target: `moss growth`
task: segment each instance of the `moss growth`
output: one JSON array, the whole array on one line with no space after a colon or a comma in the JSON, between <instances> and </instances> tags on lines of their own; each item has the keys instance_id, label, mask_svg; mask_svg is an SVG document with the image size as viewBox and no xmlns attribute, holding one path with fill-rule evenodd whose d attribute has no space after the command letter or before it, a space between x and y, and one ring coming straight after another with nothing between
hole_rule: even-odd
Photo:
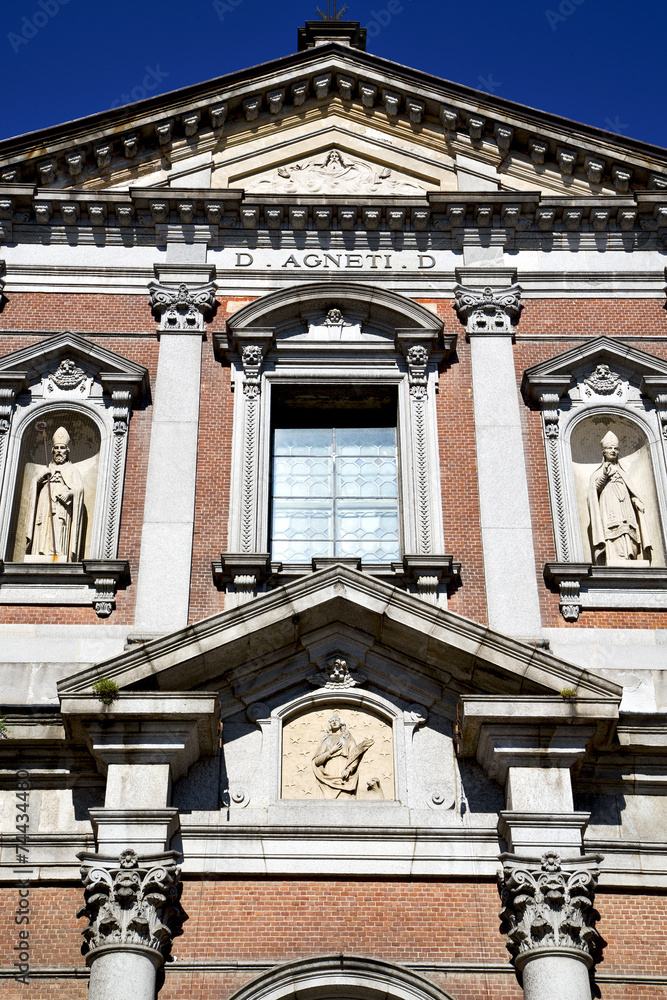
<instances>
[{"instance_id":1,"label":"moss growth","mask_svg":"<svg viewBox=\"0 0 667 1000\"><path fill-rule=\"evenodd\" d=\"M560 691L560 697L568 700L572 700L576 698L577 694L576 689L570 688L565 688Z\"/></svg>"},{"instance_id":2,"label":"moss growth","mask_svg":"<svg viewBox=\"0 0 667 1000\"><path fill-rule=\"evenodd\" d=\"M118 697L119 692L119 688L116 682L106 677L100 677L92 686L92 688L98 698L106 705L112 704L114 700Z\"/></svg>"}]
</instances>

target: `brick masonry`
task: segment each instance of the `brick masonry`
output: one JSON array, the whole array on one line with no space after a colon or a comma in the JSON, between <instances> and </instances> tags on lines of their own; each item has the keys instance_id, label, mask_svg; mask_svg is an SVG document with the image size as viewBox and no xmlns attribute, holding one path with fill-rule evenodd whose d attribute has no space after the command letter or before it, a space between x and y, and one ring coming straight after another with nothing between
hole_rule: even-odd
<instances>
[{"instance_id":1,"label":"brick masonry","mask_svg":"<svg viewBox=\"0 0 667 1000\"><path fill-rule=\"evenodd\" d=\"M182 903L189 916L183 935L174 942L174 963L170 966L160 1000L197 996L225 999L258 974L246 966L254 962L282 963L310 957L344 954L370 957L400 964L485 963L493 968L488 972L423 972L457 1000L480 998L519 998L523 995L508 967L505 941L498 931L499 898L495 885L487 881L268 879L185 880ZM599 969L602 1000L662 995L666 987L637 984L605 982L605 977L664 976L667 965L667 939L664 934L665 893L601 892L595 902L601 914L599 929L607 943ZM76 884L35 886L31 890L31 969L68 969L68 979L35 978L28 989L0 977L0 997L15 1000L28 994L46 997L85 997L86 981L70 977L86 966L80 954L80 931L86 924L74 916L82 901L82 890ZM11 969L16 933L14 918L16 888L0 889L0 969ZM195 965L200 962L239 963L239 971L199 972ZM187 972L178 972L178 962L194 963Z\"/></svg>"},{"instance_id":2,"label":"brick masonry","mask_svg":"<svg viewBox=\"0 0 667 1000\"><path fill-rule=\"evenodd\" d=\"M462 565L462 585L451 594L450 609L485 624L486 610L475 453L469 346L450 300L420 300L442 317L446 331L459 334L456 354L443 364L437 401L445 547ZM193 622L224 609L224 596L213 584L210 563L226 549L229 509L238 499L229 496L233 401L228 363L214 354L212 333L224 329L226 316L248 300L222 299L203 341L199 439L190 616ZM71 329L147 367L154 386L159 346L147 297L134 295L19 293L10 295L0 315L0 353L5 354L37 340L27 331ZM617 299L527 300L517 329L520 336L514 351L518 385L525 368L573 346L577 341L556 339L575 334L643 337L646 342L632 344L667 359L667 344L656 338L667 335L667 316L661 299ZM566 623L558 611L558 596L543 584L543 564L555 557L540 414L529 406L521 406L543 625L554 627L613 627L636 628L665 627L665 611L582 611L578 623ZM48 616L53 623L88 624L132 624L150 434L150 398L134 412L130 429L119 555L130 560L132 582L117 594L117 609L109 619L98 620L92 608L50 607ZM0 622L32 623L44 621L43 607L1 607ZM25 337L13 332L3 337L1 331L26 331ZM521 340L527 334L544 340Z\"/></svg>"}]
</instances>

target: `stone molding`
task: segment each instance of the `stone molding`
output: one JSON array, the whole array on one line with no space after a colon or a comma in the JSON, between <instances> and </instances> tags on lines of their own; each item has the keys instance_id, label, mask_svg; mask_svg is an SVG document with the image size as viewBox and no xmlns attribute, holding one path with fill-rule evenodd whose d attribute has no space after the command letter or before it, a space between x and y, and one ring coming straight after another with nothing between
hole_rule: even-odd
<instances>
[{"instance_id":1,"label":"stone molding","mask_svg":"<svg viewBox=\"0 0 667 1000\"><path fill-rule=\"evenodd\" d=\"M507 854L499 855L503 866L497 875L502 906L500 913L501 932L508 935L507 947L517 970L521 972L527 961L541 952L573 953L584 960L589 969L600 958L603 942L595 927L599 915L594 906L595 892L600 871L601 855L587 855L564 859L550 850L538 861Z\"/></svg>"},{"instance_id":2,"label":"stone molding","mask_svg":"<svg viewBox=\"0 0 667 1000\"><path fill-rule=\"evenodd\" d=\"M35 139L9 139L0 144L0 181L6 184L28 182L68 193L73 186L125 177L130 169L165 156L172 158L187 153L194 138L199 152L214 150L227 130L236 133L247 123L274 124L284 116L318 110L333 100L342 101L345 107L386 116L385 127L393 128L419 125L439 134L450 150L469 152L471 145L499 163L507 159L530 162L581 182L624 193L631 188L660 191L667 188L664 161L649 144L601 138L581 125L573 135L571 122L522 107L499 109L495 98L480 100L479 92L452 85L400 67L386 67L372 57L349 47L349 38L338 43L331 41L275 62L258 74L257 68L182 91L173 96L167 108L163 97L155 99L129 122L124 107L85 119L76 129L63 136L61 126L37 133L41 148L48 152L39 159L31 155Z\"/></svg>"},{"instance_id":3,"label":"stone molding","mask_svg":"<svg viewBox=\"0 0 667 1000\"><path fill-rule=\"evenodd\" d=\"M306 231L433 232L456 247L480 244L480 239L510 249L528 240L530 246L544 247L543 239L562 237L570 244L575 234L586 244L598 249L601 240L618 239L618 247L626 247L628 238L641 237L644 250L651 238L658 250L667 241L667 192L641 191L602 199L583 196L576 198L520 192L426 192L422 195L322 195L256 194L238 189L132 188L128 191L51 190L24 185L0 185L0 236L7 239L39 240L47 230L54 237L59 233L70 242L89 242L101 233L136 236L138 242L165 247L167 241L185 240L219 245L226 230L270 231Z\"/></svg>"},{"instance_id":4,"label":"stone molding","mask_svg":"<svg viewBox=\"0 0 667 1000\"><path fill-rule=\"evenodd\" d=\"M458 283L454 289L455 307L460 319L466 326L467 340L473 335L513 335L513 328L518 320L522 307L521 298L522 288L517 284L501 290L489 286L479 289L467 288Z\"/></svg>"},{"instance_id":5,"label":"stone molding","mask_svg":"<svg viewBox=\"0 0 667 1000\"><path fill-rule=\"evenodd\" d=\"M0 562L0 603L9 603L13 589L16 600L10 603L41 604L50 588L59 587L77 588L74 595L63 594L63 602L69 604L92 604L99 618L108 618L116 606L116 593L120 584L129 582L130 576L129 560L107 560L85 559L81 563L61 564Z\"/></svg>"},{"instance_id":6,"label":"stone molding","mask_svg":"<svg viewBox=\"0 0 667 1000\"><path fill-rule=\"evenodd\" d=\"M403 537L408 552L439 558L443 553L440 489L437 480L430 473L437 463L437 433L434 396L439 362L454 350L456 336L442 334L442 319L413 301L386 290L363 284L318 282L277 291L248 304L228 319L226 332L215 337L218 349L227 353L232 363L236 391L232 453L232 492L241 499L230 511L230 551L224 560L239 552L260 567L266 585L269 581L266 564L268 544L268 493L271 421L269 416L273 389L305 382L327 386L348 385L352 380L367 387L394 385L398 398L401 470ZM237 603L258 590L257 572L237 573L243 590L229 594ZM214 577L223 584L226 572L221 564L213 563ZM297 567L272 565L271 577ZM374 565L375 571L390 570L390 566ZM310 572L310 563L301 572ZM296 336L285 336L288 329Z\"/></svg>"},{"instance_id":7,"label":"stone molding","mask_svg":"<svg viewBox=\"0 0 667 1000\"><path fill-rule=\"evenodd\" d=\"M175 288L166 286L156 281L151 281L148 286L152 311L160 318L159 332L164 333L200 333L204 331L206 319L212 315L216 306L216 284L212 281L204 285L190 286L182 282Z\"/></svg>"},{"instance_id":8,"label":"stone molding","mask_svg":"<svg viewBox=\"0 0 667 1000\"><path fill-rule=\"evenodd\" d=\"M665 588L666 568L658 566L607 567L593 564L584 543L578 509L570 437L580 421L600 415L632 422L640 429L648 448L658 507L658 525L667 524L667 365L664 360L603 335L526 370L522 380L523 397L541 411L557 561L545 565L545 580L559 589L560 611L566 621L577 621L581 608L667 607ZM663 531L662 546L667 549L667 540Z\"/></svg>"},{"instance_id":9,"label":"stone molding","mask_svg":"<svg viewBox=\"0 0 667 1000\"><path fill-rule=\"evenodd\" d=\"M82 932L84 939L82 949L89 965L97 950L109 946L144 947L156 952L163 960L169 956L174 938L182 934L182 925L188 918L180 903L182 890L181 869L176 865L177 851L140 858L135 851L127 849L121 852L117 859L82 852L78 856L81 861L81 875L84 885L84 905L77 913L77 917L87 917L90 925Z\"/></svg>"},{"instance_id":10,"label":"stone molding","mask_svg":"<svg viewBox=\"0 0 667 1000\"><path fill-rule=\"evenodd\" d=\"M49 585L67 580L70 585L79 584L78 592L62 590L63 603L87 604L91 595L85 591L93 586L93 602L99 615L106 618L113 610L115 592L120 579L127 576L127 563L117 557L129 425L133 404L147 393L149 381L147 369L76 334L65 332L16 351L0 359L0 478L6 485L0 500L0 555L5 553L5 566L0 582L0 603L15 603L19 595L11 593L16 586L34 586L34 594L22 603L60 603ZM6 557L21 458L23 436L37 418L57 410L69 410L89 419L97 428L100 444L95 510L90 511L89 558L82 563L54 565L14 563Z\"/></svg>"}]
</instances>

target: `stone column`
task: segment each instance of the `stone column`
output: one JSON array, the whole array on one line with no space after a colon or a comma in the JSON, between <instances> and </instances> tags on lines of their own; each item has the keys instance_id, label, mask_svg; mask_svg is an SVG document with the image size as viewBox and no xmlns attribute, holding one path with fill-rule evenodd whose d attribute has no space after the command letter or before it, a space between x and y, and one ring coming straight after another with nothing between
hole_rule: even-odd
<instances>
[{"instance_id":1,"label":"stone column","mask_svg":"<svg viewBox=\"0 0 667 1000\"><path fill-rule=\"evenodd\" d=\"M160 315L160 349L154 395L154 403L137 588L135 631L139 634L165 633L184 627L188 620L195 499L201 368L201 346L204 329L204 316L214 310L216 285L212 282L194 288L182 282L176 287L168 287L153 281L149 288L153 310Z\"/></svg>"},{"instance_id":2,"label":"stone column","mask_svg":"<svg viewBox=\"0 0 667 1000\"><path fill-rule=\"evenodd\" d=\"M505 288L491 287L491 282L506 281L507 275L481 272L480 278L489 280L489 287L474 289L456 285L456 307L466 329L471 348L473 398L481 523L487 606L490 627L516 637L534 640L542 632L525 459L522 437L518 394L512 348L513 336L512 321L519 316L521 288L516 284Z\"/></svg>"},{"instance_id":3,"label":"stone column","mask_svg":"<svg viewBox=\"0 0 667 1000\"><path fill-rule=\"evenodd\" d=\"M509 936L507 946L523 987L525 1000L591 1000L589 971L600 956L602 941L594 926L598 916L593 904L599 869L599 856L582 856L562 860L556 852L546 852L540 860L521 858L508 854L501 855L502 869L499 873L499 890L501 897L501 931Z\"/></svg>"},{"instance_id":4,"label":"stone column","mask_svg":"<svg viewBox=\"0 0 667 1000\"><path fill-rule=\"evenodd\" d=\"M83 931L84 943L82 949L90 969L89 1000L153 1000L163 981L162 966L171 949L173 938L182 933L182 924L188 918L180 904L181 891L180 870L175 863L178 854L171 852L141 858L132 850L123 850L117 860L88 853L80 854L85 903L76 916L89 918L89 926Z\"/></svg>"}]
</instances>

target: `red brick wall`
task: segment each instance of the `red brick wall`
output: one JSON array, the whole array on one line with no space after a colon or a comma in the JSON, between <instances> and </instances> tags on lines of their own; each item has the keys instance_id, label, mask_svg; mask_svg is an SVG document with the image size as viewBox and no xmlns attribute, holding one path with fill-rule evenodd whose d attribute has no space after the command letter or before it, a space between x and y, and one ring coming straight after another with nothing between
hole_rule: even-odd
<instances>
[{"instance_id":1,"label":"red brick wall","mask_svg":"<svg viewBox=\"0 0 667 1000\"><path fill-rule=\"evenodd\" d=\"M468 881L311 879L258 879L186 880L182 901L189 916L183 935L174 942L174 954L179 961L280 962L340 953L377 958L400 964L484 962L504 966L509 962L504 939L498 931L499 894L492 883ZM604 976L667 976L667 936L665 932L666 893L603 892L599 891L596 904L602 916L598 927L607 944L598 972ZM83 968L84 962L79 951L84 920L74 918L83 894L77 885L32 886L30 937L33 969L53 967ZM224 999L255 975L246 970L236 973L178 972L174 966L160 995L165 1000L201 995ZM513 976L458 973L429 974L457 1000L522 997ZM16 888L0 889L0 967L11 967L16 936L13 915L16 903ZM57 982L35 979L29 993L47 997L85 997L85 984L72 980ZM603 1000L649 996L649 987L610 983L600 982ZM27 988L0 979L0 997L19 1000ZM652 986L650 996L663 995Z\"/></svg>"},{"instance_id":2,"label":"red brick wall","mask_svg":"<svg viewBox=\"0 0 667 1000\"><path fill-rule=\"evenodd\" d=\"M623 334L646 338L646 342L627 341L633 347L667 360L667 343L657 340L651 341L651 337L667 336L667 315L662 300L650 299L626 300L558 300L527 300L517 330L520 335L514 349L517 384L519 388L525 369L580 345L582 341L567 340L559 343L553 337L582 334L587 337L603 335L622 338ZM541 416L536 408L526 405L521 407L536 560L536 567L543 625L547 627L580 628L663 628L667 626L667 612L656 610L639 610L635 611L583 609L577 622L566 622L559 612L559 596L547 587L542 578L545 562L556 560ZM525 335L544 336L544 341L525 341L520 338Z\"/></svg>"},{"instance_id":3,"label":"red brick wall","mask_svg":"<svg viewBox=\"0 0 667 1000\"><path fill-rule=\"evenodd\" d=\"M116 597L116 609L108 619L99 619L92 607L44 606L0 606L0 623L42 623L46 620L53 624L95 624L101 626L133 623L134 607L139 558L151 424L151 394L155 383L159 346L156 337L99 337L90 331L85 334L92 342L145 366L149 370L150 390L146 399L138 402L132 413L129 427L124 494L121 516L118 556L130 561L130 583L120 588ZM47 311L58 313L61 322L53 327L82 329L71 320L66 322L67 299L74 300L70 308L76 309L81 300L103 299L110 316L101 315L95 322L89 317L90 324L97 332L138 325L113 320L112 300L122 299L121 309L137 304L134 296L12 295L11 300L58 299L57 303L47 303ZM40 338L29 336L4 335L0 334L0 356L36 343ZM24 302L23 315L31 316L40 303ZM0 318L5 319L6 308ZM152 328L145 322L145 329ZM48 328L46 320L42 325Z\"/></svg>"}]
</instances>

